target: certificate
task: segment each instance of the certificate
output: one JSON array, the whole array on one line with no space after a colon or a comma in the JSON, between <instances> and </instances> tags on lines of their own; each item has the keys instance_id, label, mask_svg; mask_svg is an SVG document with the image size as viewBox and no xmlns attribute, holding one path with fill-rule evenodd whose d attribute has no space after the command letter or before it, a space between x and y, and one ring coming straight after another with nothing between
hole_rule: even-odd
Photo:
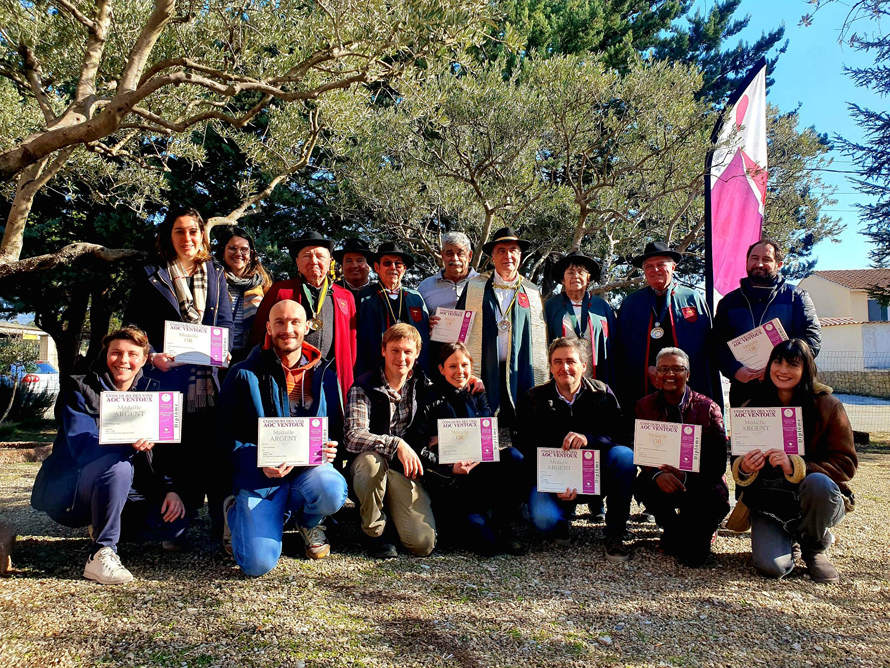
<instances>
[{"instance_id":1,"label":"certificate","mask_svg":"<svg viewBox=\"0 0 890 668\"><path fill-rule=\"evenodd\" d=\"M99 445L131 444L141 439L156 443L179 443L181 439L182 410L183 402L181 392L126 392L106 391L100 393L99 438Z\"/></svg>"},{"instance_id":2,"label":"certificate","mask_svg":"<svg viewBox=\"0 0 890 668\"><path fill-rule=\"evenodd\" d=\"M328 439L328 417L285 417L283 418L258 418L257 466L277 468L284 464L291 466L315 466L326 462L323 451L324 444Z\"/></svg>"},{"instance_id":3,"label":"certificate","mask_svg":"<svg viewBox=\"0 0 890 668\"><path fill-rule=\"evenodd\" d=\"M475 462L500 462L498 442L498 418L492 417L484 418L442 419L437 420L438 438L439 464L453 464L460 461L471 460Z\"/></svg>"},{"instance_id":4,"label":"certificate","mask_svg":"<svg viewBox=\"0 0 890 668\"><path fill-rule=\"evenodd\" d=\"M432 341L441 342L456 342L465 343L470 332L475 318L475 311L450 309L440 307L434 312L440 319L433 329L430 337Z\"/></svg>"},{"instance_id":5,"label":"certificate","mask_svg":"<svg viewBox=\"0 0 890 668\"><path fill-rule=\"evenodd\" d=\"M600 495L600 454L598 450L585 449L537 448L537 488L538 492L563 493L568 489L576 489L578 494Z\"/></svg>"},{"instance_id":6,"label":"certificate","mask_svg":"<svg viewBox=\"0 0 890 668\"><path fill-rule=\"evenodd\" d=\"M169 321L165 321L164 352L175 357L175 364L190 364L219 367L228 367L229 335L229 328Z\"/></svg>"},{"instance_id":7,"label":"certificate","mask_svg":"<svg viewBox=\"0 0 890 668\"><path fill-rule=\"evenodd\" d=\"M730 349L737 361L754 370L760 370L766 367L770 355L775 345L789 339L780 321L776 318L728 342Z\"/></svg>"},{"instance_id":8,"label":"certificate","mask_svg":"<svg viewBox=\"0 0 890 668\"><path fill-rule=\"evenodd\" d=\"M665 463L681 471L699 472L701 451L701 425L696 425L636 419L635 424L634 447L634 464L645 466L659 467Z\"/></svg>"},{"instance_id":9,"label":"certificate","mask_svg":"<svg viewBox=\"0 0 890 668\"><path fill-rule=\"evenodd\" d=\"M790 455L805 455L801 407L777 407L773 408L730 408L731 429L731 451L733 455L743 455L752 450L757 449L764 451L771 449L779 449Z\"/></svg>"}]
</instances>

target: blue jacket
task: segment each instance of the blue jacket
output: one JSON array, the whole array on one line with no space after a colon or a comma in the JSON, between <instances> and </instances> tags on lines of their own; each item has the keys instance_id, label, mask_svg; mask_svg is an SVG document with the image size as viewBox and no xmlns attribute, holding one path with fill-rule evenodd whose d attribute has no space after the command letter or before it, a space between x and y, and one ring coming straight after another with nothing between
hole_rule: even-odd
<instances>
[{"instance_id":1,"label":"blue jacket","mask_svg":"<svg viewBox=\"0 0 890 668\"><path fill-rule=\"evenodd\" d=\"M167 320L181 322L182 318L170 275L165 264L148 264L137 271L130 297L122 323L135 325L146 332L153 352L164 352L164 324ZM229 350L233 341L233 320L230 300L224 270L218 265L209 261L205 263L208 285L206 307L201 324L229 328ZM185 365L174 368L165 373L146 365L146 375L160 381L160 389L186 392L189 375L194 365ZM215 387L219 389L217 369L213 367L212 372Z\"/></svg>"},{"instance_id":2,"label":"blue jacket","mask_svg":"<svg viewBox=\"0 0 890 668\"><path fill-rule=\"evenodd\" d=\"M89 374L72 376L59 402L57 414L60 421L57 435L50 455L42 464L32 489L31 504L35 509L46 512L63 525L72 511L81 472L85 466L102 457L113 454L121 461L130 461L135 467L133 488L146 496L167 491L171 482L153 468L151 458L146 453L138 452L129 445L108 446L99 444L99 409L101 391L116 391L108 372L104 354L90 366ZM140 371L129 391L136 392L155 392L160 390L158 382L147 377Z\"/></svg>"},{"instance_id":3,"label":"blue jacket","mask_svg":"<svg viewBox=\"0 0 890 668\"><path fill-rule=\"evenodd\" d=\"M285 480L294 479L304 468L295 468L286 478L269 479L257 465L258 417L291 417L284 372L275 351L255 346L245 361L234 366L227 374L222 388L218 415L221 428L219 432L223 452L231 453L235 490L248 489L261 496L266 497ZM313 404L306 412L306 416L328 417L329 439L342 441L343 426L338 383L333 361L322 358L312 371L312 388Z\"/></svg>"},{"instance_id":4,"label":"blue jacket","mask_svg":"<svg viewBox=\"0 0 890 668\"><path fill-rule=\"evenodd\" d=\"M388 300L394 313L399 307L399 299L393 300L383 293L380 284L376 282L362 289L356 298L357 321L357 356L355 370L355 378L375 369L380 361L382 338L387 329L395 323L384 299ZM422 296L415 290L402 287L401 310L395 315L400 321L414 326L420 334L422 343L417 362L424 371L429 372L428 360L429 352L429 314Z\"/></svg>"},{"instance_id":5,"label":"blue jacket","mask_svg":"<svg viewBox=\"0 0 890 668\"><path fill-rule=\"evenodd\" d=\"M669 289L668 312L673 340L669 345L682 349L690 357L690 371L689 386L694 390L710 398L722 407L722 395L716 368L712 365L710 352L712 320L711 312L703 296L700 292L673 282ZM648 363L656 299L655 292L647 286L626 296L618 312L618 326L621 333L618 347L617 364L621 374L619 385L621 403L631 411L637 400L657 390L649 384Z\"/></svg>"},{"instance_id":6,"label":"blue jacket","mask_svg":"<svg viewBox=\"0 0 890 668\"><path fill-rule=\"evenodd\" d=\"M617 337L615 316L611 306L603 299L586 292L582 305L582 317L586 316L590 318L589 323L594 327L591 331L591 340L594 344L596 352L596 359L591 359L591 377L601 380L609 385L614 385L614 363L613 342ZM564 292L548 299L544 305L544 311L548 335L548 344L557 338L567 335L566 325L571 326L571 316L575 314L568 297Z\"/></svg>"},{"instance_id":7,"label":"blue jacket","mask_svg":"<svg viewBox=\"0 0 890 668\"><path fill-rule=\"evenodd\" d=\"M777 317L789 338L801 338L809 344L814 356L818 356L821 346L821 330L814 304L806 291L779 278L775 285L763 288L754 286L747 277L740 280L740 287L728 293L718 304L714 324L714 336L716 355L720 370L731 382L730 404L740 406L757 393L761 381L755 381L745 384L735 380L734 375L742 366L731 353L727 342Z\"/></svg>"}]
</instances>

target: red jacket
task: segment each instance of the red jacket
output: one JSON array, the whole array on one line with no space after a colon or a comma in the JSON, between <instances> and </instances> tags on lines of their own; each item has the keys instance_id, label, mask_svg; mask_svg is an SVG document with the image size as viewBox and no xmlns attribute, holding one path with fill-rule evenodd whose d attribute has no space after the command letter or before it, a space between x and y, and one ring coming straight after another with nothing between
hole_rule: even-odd
<instances>
[{"instance_id":1,"label":"red jacket","mask_svg":"<svg viewBox=\"0 0 890 668\"><path fill-rule=\"evenodd\" d=\"M331 296L334 302L335 321L334 350L335 365L341 391L341 405L345 403L345 398L353 382L353 371L355 364L357 351L356 344L356 311L354 298L349 290L337 285L331 285ZM251 335L251 345L264 344L266 333L266 325L272 306L278 302L289 299L302 303L303 293L299 278L274 283L267 292L257 311Z\"/></svg>"}]
</instances>

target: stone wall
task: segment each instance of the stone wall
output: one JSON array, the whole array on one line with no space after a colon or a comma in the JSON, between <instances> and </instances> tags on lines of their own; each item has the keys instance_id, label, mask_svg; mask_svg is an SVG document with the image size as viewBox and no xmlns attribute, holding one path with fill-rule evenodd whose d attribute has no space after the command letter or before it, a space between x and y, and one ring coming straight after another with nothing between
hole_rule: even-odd
<instances>
[{"instance_id":1,"label":"stone wall","mask_svg":"<svg viewBox=\"0 0 890 668\"><path fill-rule=\"evenodd\" d=\"M890 399L890 371L881 370L871 371L819 371L819 380L833 388L833 392Z\"/></svg>"}]
</instances>

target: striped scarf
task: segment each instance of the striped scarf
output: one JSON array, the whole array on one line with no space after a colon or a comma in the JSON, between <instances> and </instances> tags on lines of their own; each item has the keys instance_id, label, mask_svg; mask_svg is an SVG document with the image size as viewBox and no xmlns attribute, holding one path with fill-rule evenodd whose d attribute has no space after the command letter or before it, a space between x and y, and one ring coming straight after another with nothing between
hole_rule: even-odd
<instances>
[{"instance_id":1,"label":"striped scarf","mask_svg":"<svg viewBox=\"0 0 890 668\"><path fill-rule=\"evenodd\" d=\"M189 288L189 276L178 259L167 263L167 268L172 280L175 294L179 304L181 318L185 322L193 324L201 324L206 305L208 288L206 264L202 262L198 264L193 275L193 287ZM187 391L187 412L194 412L214 405L214 386L212 376L212 367L189 365L189 373Z\"/></svg>"}]
</instances>

